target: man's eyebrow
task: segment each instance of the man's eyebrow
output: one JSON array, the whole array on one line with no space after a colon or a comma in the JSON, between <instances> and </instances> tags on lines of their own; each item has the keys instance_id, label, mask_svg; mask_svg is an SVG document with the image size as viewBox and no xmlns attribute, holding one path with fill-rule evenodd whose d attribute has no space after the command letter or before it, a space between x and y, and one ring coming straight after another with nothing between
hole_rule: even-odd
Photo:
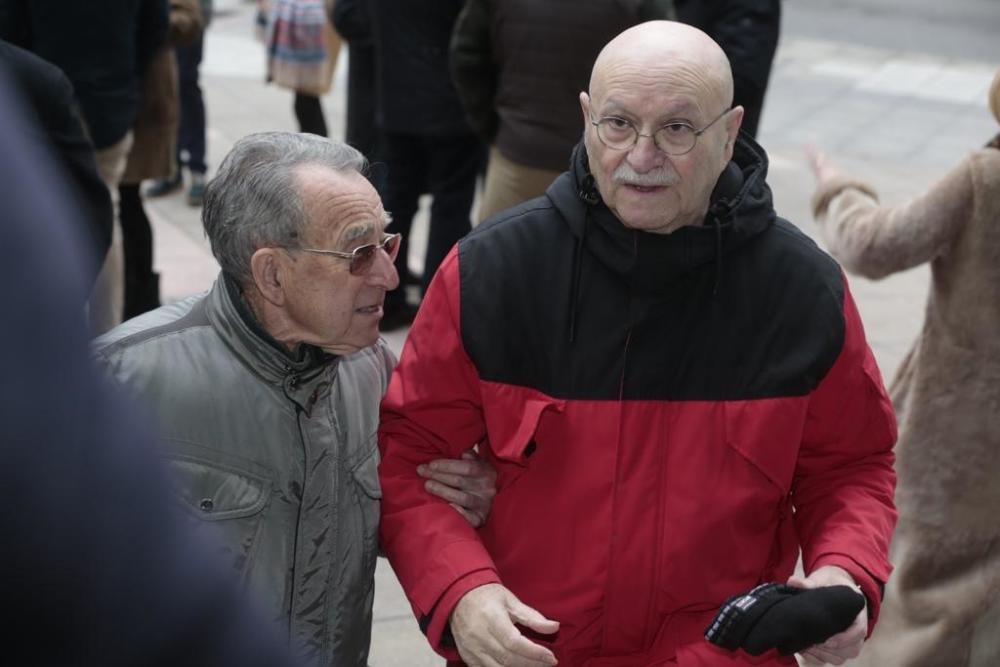
<instances>
[{"instance_id":1,"label":"man's eyebrow","mask_svg":"<svg viewBox=\"0 0 1000 667\"><path fill-rule=\"evenodd\" d=\"M604 104L601 107L601 113L620 113L626 111L622 103L618 100L612 97L605 100Z\"/></svg>"},{"instance_id":2,"label":"man's eyebrow","mask_svg":"<svg viewBox=\"0 0 1000 667\"><path fill-rule=\"evenodd\" d=\"M374 227L374 223L369 222L349 226L345 231L340 241L341 244L346 244L368 237L370 237Z\"/></svg>"},{"instance_id":3,"label":"man's eyebrow","mask_svg":"<svg viewBox=\"0 0 1000 667\"><path fill-rule=\"evenodd\" d=\"M689 102L683 102L658 115L657 122L663 122L678 119L689 119L698 112L697 106ZM626 109L623 103L619 100L613 97L609 97L605 101L601 108L601 114L607 114L609 113L626 115L634 117L635 114Z\"/></svg>"}]
</instances>

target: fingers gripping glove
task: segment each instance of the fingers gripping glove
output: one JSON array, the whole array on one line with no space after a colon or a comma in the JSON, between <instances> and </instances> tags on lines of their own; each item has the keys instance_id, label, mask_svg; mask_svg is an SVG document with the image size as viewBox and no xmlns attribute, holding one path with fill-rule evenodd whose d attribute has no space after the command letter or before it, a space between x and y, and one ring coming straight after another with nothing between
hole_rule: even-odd
<instances>
[{"instance_id":1,"label":"fingers gripping glove","mask_svg":"<svg viewBox=\"0 0 1000 667\"><path fill-rule=\"evenodd\" d=\"M834 586L811 589L801 589L774 583L760 585L746 593L731 597L723 605L705 632L706 639L723 648L733 651L741 648L751 655L759 655L776 647L781 655L791 655L824 641L848 628L865 605L864 596L848 586Z\"/></svg>"}]
</instances>

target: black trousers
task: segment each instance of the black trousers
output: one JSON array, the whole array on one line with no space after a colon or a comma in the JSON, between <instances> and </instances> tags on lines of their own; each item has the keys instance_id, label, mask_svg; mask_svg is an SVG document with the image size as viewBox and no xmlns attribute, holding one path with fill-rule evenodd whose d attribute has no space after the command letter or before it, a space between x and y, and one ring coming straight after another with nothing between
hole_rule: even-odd
<instances>
[{"instance_id":1,"label":"black trousers","mask_svg":"<svg viewBox=\"0 0 1000 667\"><path fill-rule=\"evenodd\" d=\"M178 131L178 167L185 163L192 172L203 174L207 171L205 159L206 133L206 113L199 78L199 69L203 54L203 35L199 35L196 41L186 46L176 46L175 53L178 68L181 116ZM180 158L182 152L187 152L187 158L184 162Z\"/></svg>"},{"instance_id":2,"label":"black trousers","mask_svg":"<svg viewBox=\"0 0 1000 667\"><path fill-rule=\"evenodd\" d=\"M474 197L477 175L485 158L485 148L474 134L427 136L397 133L384 133L382 139L382 154L386 169L382 195L384 206L394 219L388 231L403 233L403 243L395 263L402 281L407 274L408 237L421 194L428 193L433 197L430 213L430 226L422 282L422 291L426 290L436 270L454 244L471 229L470 212ZM403 290L396 290L387 296L390 304L404 298Z\"/></svg>"},{"instance_id":3,"label":"black trousers","mask_svg":"<svg viewBox=\"0 0 1000 667\"><path fill-rule=\"evenodd\" d=\"M124 184L119 186L120 208L124 262L124 298L123 319L129 319L160 306L159 298L158 277L153 270L153 236L150 222L144 208L139 184L128 185Z\"/></svg>"}]
</instances>

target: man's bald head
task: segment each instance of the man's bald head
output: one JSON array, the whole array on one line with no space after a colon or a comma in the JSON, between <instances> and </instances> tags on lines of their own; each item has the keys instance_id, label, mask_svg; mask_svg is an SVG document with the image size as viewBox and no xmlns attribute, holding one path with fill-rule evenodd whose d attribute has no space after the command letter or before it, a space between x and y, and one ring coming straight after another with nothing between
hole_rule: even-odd
<instances>
[{"instance_id":1,"label":"man's bald head","mask_svg":"<svg viewBox=\"0 0 1000 667\"><path fill-rule=\"evenodd\" d=\"M701 30L675 22L655 21L630 28L608 43L598 56L592 72L590 92L580 92L587 163L606 207L628 227L658 233L669 233L684 226L702 224L713 187L734 153L743 112L742 107L732 108L733 84L730 64L720 47Z\"/></svg>"},{"instance_id":2,"label":"man's bald head","mask_svg":"<svg viewBox=\"0 0 1000 667\"><path fill-rule=\"evenodd\" d=\"M619 34L604 47L595 61L590 81L590 97L597 100L602 99L609 79L641 71L655 71L660 76L668 79L674 76L698 87L710 98L703 101L722 107L730 107L733 100L733 83L731 66L725 54L716 42L699 29L681 23L669 21L650 21L630 28Z\"/></svg>"}]
</instances>

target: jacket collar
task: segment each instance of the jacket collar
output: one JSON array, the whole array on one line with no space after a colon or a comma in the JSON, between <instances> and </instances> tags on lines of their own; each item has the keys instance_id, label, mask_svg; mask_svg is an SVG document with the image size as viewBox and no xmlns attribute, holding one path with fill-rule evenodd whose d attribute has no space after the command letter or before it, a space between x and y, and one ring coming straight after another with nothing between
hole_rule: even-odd
<instances>
[{"instance_id":1,"label":"jacket collar","mask_svg":"<svg viewBox=\"0 0 1000 667\"><path fill-rule=\"evenodd\" d=\"M253 316L245 302L237 282L221 272L206 298L206 313L213 328L239 360L264 382L281 388L287 397L308 413L320 398L329 393L333 373L339 362L339 356L329 354L311 345L300 344L292 354L265 331Z\"/></svg>"}]
</instances>

